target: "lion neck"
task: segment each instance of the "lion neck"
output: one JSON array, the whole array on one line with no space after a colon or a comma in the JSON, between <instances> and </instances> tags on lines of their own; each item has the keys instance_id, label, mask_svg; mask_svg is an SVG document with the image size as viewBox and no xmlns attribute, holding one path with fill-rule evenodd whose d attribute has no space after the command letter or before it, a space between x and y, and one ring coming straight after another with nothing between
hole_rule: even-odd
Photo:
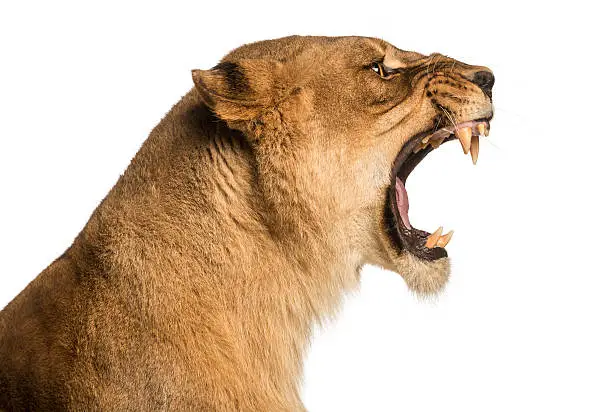
<instances>
[{"instance_id":1,"label":"lion neck","mask_svg":"<svg viewBox=\"0 0 612 412\"><path fill-rule=\"evenodd\" d=\"M356 287L358 270L361 263L357 254L344 246L335 229L326 231L316 219L327 217L307 207L306 192L300 192L299 174L291 172L296 167L277 157L260 158L239 132L230 129L209 111L193 90L177 104L153 131L126 171L94 214L75 244L75 252L96 257L86 271L91 272L104 268L104 277L126 301L146 301L148 305L136 305L136 316L154 320L160 334L203 334L197 338L208 343L212 356L230 349L245 377L264 369L284 392L296 394L303 356L313 324L335 312L345 291ZM212 326L214 333L204 334Z\"/></svg>"}]
</instances>

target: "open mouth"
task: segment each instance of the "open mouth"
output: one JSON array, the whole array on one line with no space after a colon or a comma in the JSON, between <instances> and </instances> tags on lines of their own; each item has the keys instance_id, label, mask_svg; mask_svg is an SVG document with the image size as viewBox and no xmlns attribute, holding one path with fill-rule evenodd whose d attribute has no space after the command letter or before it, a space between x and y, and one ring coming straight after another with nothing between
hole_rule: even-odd
<instances>
[{"instance_id":1,"label":"open mouth","mask_svg":"<svg viewBox=\"0 0 612 412\"><path fill-rule=\"evenodd\" d=\"M387 192L385 212L385 224L387 232L399 254L405 249L417 257L431 261L448 256L445 248L451 239L453 231L443 234L441 227L432 233L417 229L411 225L408 214L409 208L408 194L404 183L409 175L420 162L432 151L444 143L453 140L459 140L464 154L470 153L473 163L476 164L478 157L480 136L489 136L489 119L478 119L422 133L408 140L400 151L393 164L390 187Z\"/></svg>"}]
</instances>

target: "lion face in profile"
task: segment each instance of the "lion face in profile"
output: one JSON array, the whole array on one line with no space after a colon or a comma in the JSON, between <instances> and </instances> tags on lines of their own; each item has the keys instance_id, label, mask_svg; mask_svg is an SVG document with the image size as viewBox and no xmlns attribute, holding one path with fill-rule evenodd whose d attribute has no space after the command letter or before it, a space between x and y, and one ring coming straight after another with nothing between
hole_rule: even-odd
<instances>
[{"instance_id":1,"label":"lion face in profile","mask_svg":"<svg viewBox=\"0 0 612 412\"><path fill-rule=\"evenodd\" d=\"M443 287L449 277L450 267L445 247L453 233L443 234L441 228L432 234L418 229L410 224L408 195L404 183L411 172L427 154L447 142L458 139L465 154L470 153L474 164L478 157L479 137L488 135L490 121L493 115L492 95L493 75L486 67L468 65L439 54L427 56L399 49L380 39L356 37L329 38L296 36L246 45L233 51L211 70L193 70L193 77L197 90L208 106L232 128L240 130L252 145L258 167L258 185L270 216L271 224L283 238L299 247L302 242L333 244L362 263L377 264L401 274L410 288L420 294L435 293Z\"/></svg>"}]
</instances>

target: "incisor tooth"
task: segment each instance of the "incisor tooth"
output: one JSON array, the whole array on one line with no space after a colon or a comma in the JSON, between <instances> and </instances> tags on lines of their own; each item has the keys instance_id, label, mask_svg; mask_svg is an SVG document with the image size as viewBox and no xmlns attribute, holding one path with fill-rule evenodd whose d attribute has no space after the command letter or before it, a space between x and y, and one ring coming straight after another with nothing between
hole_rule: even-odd
<instances>
[{"instance_id":1,"label":"incisor tooth","mask_svg":"<svg viewBox=\"0 0 612 412\"><path fill-rule=\"evenodd\" d=\"M469 153L470 147L472 134L472 130L471 127L465 127L460 129L456 130L456 134L461 143L464 153L465 154Z\"/></svg>"},{"instance_id":2,"label":"incisor tooth","mask_svg":"<svg viewBox=\"0 0 612 412\"><path fill-rule=\"evenodd\" d=\"M488 127L486 127L485 130L484 134L487 138L489 135L489 131L490 131Z\"/></svg>"},{"instance_id":3,"label":"incisor tooth","mask_svg":"<svg viewBox=\"0 0 612 412\"><path fill-rule=\"evenodd\" d=\"M472 136L471 143L470 151L472 159L473 164L476 165L478 159L479 149L479 136L475 135L476 136Z\"/></svg>"},{"instance_id":4,"label":"incisor tooth","mask_svg":"<svg viewBox=\"0 0 612 412\"><path fill-rule=\"evenodd\" d=\"M431 249L432 248L436 245L442 233L443 228L439 227L436 231L429 236L425 244L426 247Z\"/></svg>"},{"instance_id":5,"label":"incisor tooth","mask_svg":"<svg viewBox=\"0 0 612 412\"><path fill-rule=\"evenodd\" d=\"M485 133L485 127L484 123L479 123L477 126L477 128L479 135L484 135Z\"/></svg>"},{"instance_id":6,"label":"incisor tooth","mask_svg":"<svg viewBox=\"0 0 612 412\"><path fill-rule=\"evenodd\" d=\"M446 234L440 237L437 242L436 245L437 247L441 247L443 248L447 246L447 245L450 241L454 233L453 229Z\"/></svg>"}]
</instances>

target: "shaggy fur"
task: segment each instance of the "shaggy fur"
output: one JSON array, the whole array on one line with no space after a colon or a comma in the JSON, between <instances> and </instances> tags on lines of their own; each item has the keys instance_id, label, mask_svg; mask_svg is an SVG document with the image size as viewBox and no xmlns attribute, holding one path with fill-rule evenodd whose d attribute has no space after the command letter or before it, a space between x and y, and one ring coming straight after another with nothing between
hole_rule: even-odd
<instances>
[{"instance_id":1,"label":"shaggy fur","mask_svg":"<svg viewBox=\"0 0 612 412\"><path fill-rule=\"evenodd\" d=\"M427 295L441 290L449 276L448 258L428 262L393 248L382 224L391 164L407 139L433 127L440 113L429 94L431 73L457 81L461 87L439 81L436 98L444 100L444 87L472 98L469 105L447 98L457 122L491 111L480 90L467 79L483 67L469 66L440 55L425 56L402 51L381 40L356 37L335 38L292 37L246 45L233 51L211 70L193 72L194 86L154 129L126 171L94 213L71 247L42 273L0 313L0 410L147 410L304 411L299 395L303 356L313 324L336 309L344 293L357 287L360 267L369 262L400 273L414 292ZM382 80L369 66L384 58L407 68L397 79Z\"/></svg>"}]
</instances>

